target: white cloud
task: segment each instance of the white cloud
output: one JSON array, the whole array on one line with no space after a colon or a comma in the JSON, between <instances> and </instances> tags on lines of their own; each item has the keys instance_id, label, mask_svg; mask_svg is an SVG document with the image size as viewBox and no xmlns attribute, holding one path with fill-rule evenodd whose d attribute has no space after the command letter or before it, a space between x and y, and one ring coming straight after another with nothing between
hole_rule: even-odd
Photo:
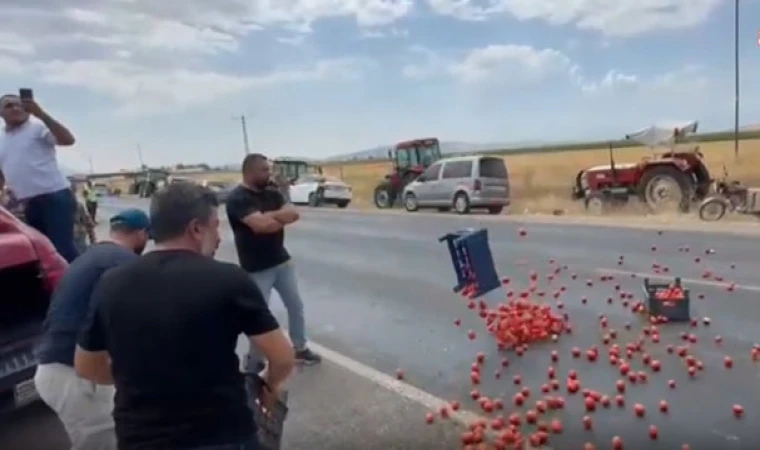
<instances>
[{"instance_id":1,"label":"white cloud","mask_svg":"<svg viewBox=\"0 0 760 450\"><path fill-rule=\"evenodd\" d=\"M603 90L607 90L616 89L622 87L633 87L639 85L639 78L635 75L625 73L611 68L599 81L586 81L579 73L578 78L578 83L583 91L588 92L597 92Z\"/></svg>"},{"instance_id":2,"label":"white cloud","mask_svg":"<svg viewBox=\"0 0 760 450\"><path fill-rule=\"evenodd\" d=\"M352 18L362 27L377 27L389 24L408 14L413 6L413 0L225 0L211 2L196 0L167 0L160 2L144 0L26 0L23 7L0 5L0 14L5 18L5 27L0 33L0 73L25 75L51 84L84 87L116 100L122 105L122 111L163 110L209 102L218 97L263 85L324 80L330 78L356 77L362 61L345 59L305 62L303 67L246 75L215 73L204 61L215 54L238 52L241 41L264 28L278 28L290 33L277 41L292 45L300 45L313 22L327 18Z\"/></svg>"},{"instance_id":3,"label":"white cloud","mask_svg":"<svg viewBox=\"0 0 760 450\"><path fill-rule=\"evenodd\" d=\"M597 31L609 36L631 36L654 30L687 28L702 24L725 0L427 0L431 7L440 14L452 16L462 20L481 21L502 15L510 15L520 20L541 20L553 25L572 25L580 29Z\"/></svg>"},{"instance_id":4,"label":"white cloud","mask_svg":"<svg viewBox=\"0 0 760 450\"><path fill-rule=\"evenodd\" d=\"M415 61L403 67L402 74L408 78L417 79L448 75L465 84L475 84L491 82L518 84L529 82L539 82L554 74L568 73L572 65L571 60L561 51L549 48L540 49L528 45L506 44L494 44L470 50L459 59L447 59L431 50L419 47L411 47Z\"/></svg>"},{"instance_id":5,"label":"white cloud","mask_svg":"<svg viewBox=\"0 0 760 450\"><path fill-rule=\"evenodd\" d=\"M65 61L57 60L38 64L34 67L39 71L39 76L45 83L87 88L123 103L120 113L125 114L167 111L177 107L191 106L210 102L219 97L234 94L242 90L284 83L293 83L331 79L355 79L367 62L356 59L337 59L321 61L308 67L278 70L265 74L248 76L223 74L210 71L199 71L180 68L169 70L159 70L123 61L105 61L89 60Z\"/></svg>"},{"instance_id":6,"label":"white cloud","mask_svg":"<svg viewBox=\"0 0 760 450\"><path fill-rule=\"evenodd\" d=\"M537 48L527 45L505 44L496 44L470 50L456 58L450 55L446 56L427 48L415 46L408 49L414 62L402 67L402 76L415 80L445 76L449 76L464 84L473 85L498 83L512 86L544 82L550 77L564 77L569 83L589 95L629 93L658 92L663 98L695 94L706 88L710 80L704 67L697 65L688 65L673 69L663 68L661 72L644 76L617 69L610 69L600 77L588 76L580 65L560 50L549 48Z\"/></svg>"},{"instance_id":7,"label":"white cloud","mask_svg":"<svg viewBox=\"0 0 760 450\"><path fill-rule=\"evenodd\" d=\"M462 61L452 65L450 69L452 74L465 83L477 83L492 80L511 82L542 81L547 75L568 70L571 63L570 59L562 52L551 48L538 49L527 45L509 45L491 45L470 51Z\"/></svg>"}]
</instances>

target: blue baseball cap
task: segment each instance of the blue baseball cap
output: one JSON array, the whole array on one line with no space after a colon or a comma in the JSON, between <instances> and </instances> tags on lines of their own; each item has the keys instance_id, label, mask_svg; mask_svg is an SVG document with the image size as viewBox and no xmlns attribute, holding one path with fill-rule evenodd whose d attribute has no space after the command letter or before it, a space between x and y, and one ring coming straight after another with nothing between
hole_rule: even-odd
<instances>
[{"instance_id":1,"label":"blue baseball cap","mask_svg":"<svg viewBox=\"0 0 760 450\"><path fill-rule=\"evenodd\" d=\"M136 231L144 230L148 232L149 236L153 237L150 232L150 220L147 214L139 208L129 208L122 211L111 217L109 222L111 226L118 226L123 227L129 230Z\"/></svg>"}]
</instances>

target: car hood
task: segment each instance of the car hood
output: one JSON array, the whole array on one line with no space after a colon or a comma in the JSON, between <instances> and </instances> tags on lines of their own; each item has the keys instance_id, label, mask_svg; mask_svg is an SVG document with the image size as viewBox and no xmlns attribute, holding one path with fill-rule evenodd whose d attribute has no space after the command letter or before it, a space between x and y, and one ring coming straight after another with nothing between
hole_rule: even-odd
<instances>
[{"instance_id":1,"label":"car hood","mask_svg":"<svg viewBox=\"0 0 760 450\"><path fill-rule=\"evenodd\" d=\"M350 187L347 183L340 181L335 180L337 181L326 181L322 183L323 186L348 188Z\"/></svg>"}]
</instances>

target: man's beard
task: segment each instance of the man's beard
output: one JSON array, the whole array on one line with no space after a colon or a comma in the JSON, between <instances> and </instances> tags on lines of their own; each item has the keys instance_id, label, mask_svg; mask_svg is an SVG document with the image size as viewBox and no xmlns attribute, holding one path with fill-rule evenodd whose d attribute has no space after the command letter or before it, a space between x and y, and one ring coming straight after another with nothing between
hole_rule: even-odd
<instances>
[{"instance_id":1,"label":"man's beard","mask_svg":"<svg viewBox=\"0 0 760 450\"><path fill-rule=\"evenodd\" d=\"M254 183L254 187L259 190L263 190L270 186L270 180L268 179L264 179L266 180L258 180Z\"/></svg>"}]
</instances>

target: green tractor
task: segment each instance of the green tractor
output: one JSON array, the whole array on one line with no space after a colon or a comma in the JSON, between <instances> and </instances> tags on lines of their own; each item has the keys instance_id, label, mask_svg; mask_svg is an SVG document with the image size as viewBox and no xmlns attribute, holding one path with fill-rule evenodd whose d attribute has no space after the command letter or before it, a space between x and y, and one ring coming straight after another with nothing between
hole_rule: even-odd
<instances>
[{"instance_id":1,"label":"green tractor","mask_svg":"<svg viewBox=\"0 0 760 450\"><path fill-rule=\"evenodd\" d=\"M322 174L322 167L314 164L307 160L297 158L285 157L271 159L272 169L272 181L287 200L289 197L289 187L300 177L311 174Z\"/></svg>"}]
</instances>

